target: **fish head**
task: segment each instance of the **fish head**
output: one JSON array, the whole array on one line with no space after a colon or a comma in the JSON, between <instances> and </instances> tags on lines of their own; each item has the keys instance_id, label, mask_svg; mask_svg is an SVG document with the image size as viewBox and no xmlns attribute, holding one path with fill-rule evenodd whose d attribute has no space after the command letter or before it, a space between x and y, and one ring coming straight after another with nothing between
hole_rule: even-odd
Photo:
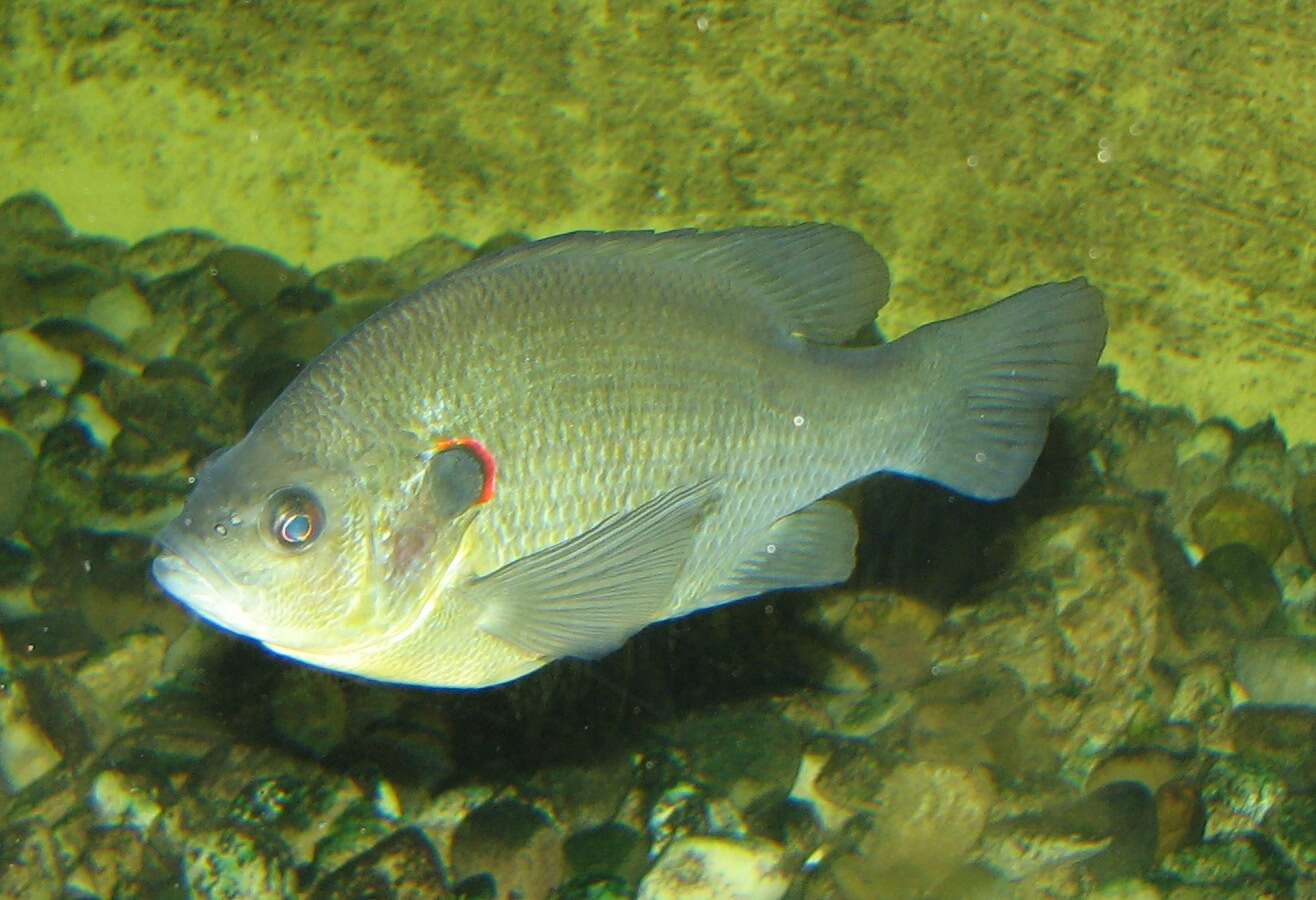
<instances>
[{"instance_id":1,"label":"fish head","mask_svg":"<svg viewBox=\"0 0 1316 900\"><path fill-rule=\"evenodd\" d=\"M159 586L201 617L220 627L267 644L293 648L321 648L350 638L372 613L370 521L372 517L368 486L348 468L318 462L312 455L295 452L255 431L202 466L180 515L157 536L161 550L152 567Z\"/></svg>"},{"instance_id":2,"label":"fish head","mask_svg":"<svg viewBox=\"0 0 1316 900\"><path fill-rule=\"evenodd\" d=\"M330 668L352 671L360 661L407 637L440 604L466 557L470 525L492 490L492 460L477 442L444 440L419 450L385 451L333 461L292 448L258 429L202 467L180 515L156 538L162 550L152 566L155 579L165 591L212 624L263 643L273 651Z\"/></svg>"}]
</instances>

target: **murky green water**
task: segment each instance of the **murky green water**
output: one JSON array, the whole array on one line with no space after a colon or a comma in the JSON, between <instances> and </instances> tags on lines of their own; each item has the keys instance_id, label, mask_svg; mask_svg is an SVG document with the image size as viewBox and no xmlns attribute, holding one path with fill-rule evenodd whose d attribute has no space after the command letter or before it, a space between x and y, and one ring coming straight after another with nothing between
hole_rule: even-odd
<instances>
[{"instance_id":1,"label":"murky green water","mask_svg":"<svg viewBox=\"0 0 1316 900\"><path fill-rule=\"evenodd\" d=\"M83 7L56 2L0 11L7 52L0 67L0 587L0 894L32 896L724 897L1305 896L1313 884L1316 546L1316 356L1312 350L1312 100L1301 67L1316 27L1304 8L1239 4L1147 9L838 3L764 9L744 4L433 5L234 5L224 9L126 2ZM571 228L712 227L805 220L847 223L884 252L894 273L887 337L1039 281L1085 274L1107 294L1110 366L1059 417L1033 477L1014 501L982 505L926 484L883 476L842 492L863 523L857 574L835 590L770 596L650 629L600 663L563 663L502 689L453 694L373 685L294 665L194 622L150 582L151 536L176 513L199 463L242 433L306 361L378 306L489 249Z\"/></svg>"}]
</instances>

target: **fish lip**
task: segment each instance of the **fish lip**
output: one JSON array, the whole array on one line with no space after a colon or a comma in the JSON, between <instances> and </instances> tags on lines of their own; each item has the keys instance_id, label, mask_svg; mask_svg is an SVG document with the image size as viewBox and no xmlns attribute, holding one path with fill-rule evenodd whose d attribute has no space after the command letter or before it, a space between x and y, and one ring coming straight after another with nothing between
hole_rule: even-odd
<instances>
[{"instance_id":1,"label":"fish lip","mask_svg":"<svg viewBox=\"0 0 1316 900\"><path fill-rule=\"evenodd\" d=\"M155 539L162 551L151 563L152 576L161 589L177 602L201 618L224 630L240 636L262 641L271 636L268 630L244 615L241 599L243 592L239 585L218 566L197 540L169 526Z\"/></svg>"}]
</instances>

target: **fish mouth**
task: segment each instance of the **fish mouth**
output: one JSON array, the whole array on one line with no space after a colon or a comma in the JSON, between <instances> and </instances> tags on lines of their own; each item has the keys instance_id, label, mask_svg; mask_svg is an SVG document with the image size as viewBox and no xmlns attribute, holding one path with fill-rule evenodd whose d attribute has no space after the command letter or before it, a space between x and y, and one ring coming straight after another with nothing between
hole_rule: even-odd
<instances>
[{"instance_id":1,"label":"fish mouth","mask_svg":"<svg viewBox=\"0 0 1316 900\"><path fill-rule=\"evenodd\" d=\"M263 641L285 636L253 619L245 611L245 592L217 565L196 541L172 528L167 528L156 540L162 551L151 564L152 575L157 584L170 596L209 623L237 635Z\"/></svg>"}]
</instances>

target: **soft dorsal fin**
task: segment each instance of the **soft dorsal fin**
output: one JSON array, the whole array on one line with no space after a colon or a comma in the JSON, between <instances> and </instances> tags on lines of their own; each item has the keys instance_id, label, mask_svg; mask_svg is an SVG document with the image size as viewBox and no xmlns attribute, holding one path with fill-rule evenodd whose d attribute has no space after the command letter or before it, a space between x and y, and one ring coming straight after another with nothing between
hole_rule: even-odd
<instances>
[{"instance_id":1,"label":"soft dorsal fin","mask_svg":"<svg viewBox=\"0 0 1316 900\"><path fill-rule=\"evenodd\" d=\"M510 563L488 575L476 579L466 588L472 601L484 606L478 625L483 630L526 650L547 657L595 657L615 649L634 633L664 616L677 578L689 554L697 527L713 498L711 482L702 482L663 493L630 511L610 517L584 533Z\"/></svg>"},{"instance_id":2,"label":"soft dorsal fin","mask_svg":"<svg viewBox=\"0 0 1316 900\"><path fill-rule=\"evenodd\" d=\"M646 266L658 271L672 267L699 267L724 278L771 314L775 312L785 330L817 343L841 343L872 322L888 295L889 273L882 256L856 233L838 225L807 223L784 227L748 227L708 233L688 229L659 233L648 231L574 232L532 242L480 259L446 276L455 280L491 270L571 259L599 258L625 265Z\"/></svg>"}]
</instances>

